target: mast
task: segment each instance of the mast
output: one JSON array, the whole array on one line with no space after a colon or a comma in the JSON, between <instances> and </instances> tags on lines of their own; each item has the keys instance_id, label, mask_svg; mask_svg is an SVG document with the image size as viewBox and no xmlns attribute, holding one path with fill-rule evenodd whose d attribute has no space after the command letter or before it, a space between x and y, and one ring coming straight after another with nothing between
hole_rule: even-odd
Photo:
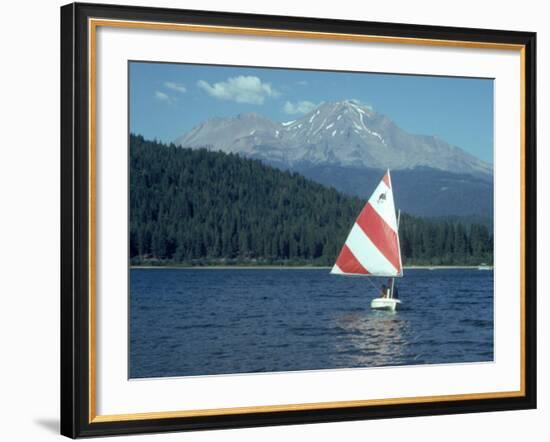
<instances>
[{"instance_id":1,"label":"mast","mask_svg":"<svg viewBox=\"0 0 550 442\"><path fill-rule=\"evenodd\" d=\"M393 299L395 283L395 277L392 277L391 287L390 294L390 298ZM400 210L399 208L397 215L397 234L398 234L400 219Z\"/></svg>"}]
</instances>

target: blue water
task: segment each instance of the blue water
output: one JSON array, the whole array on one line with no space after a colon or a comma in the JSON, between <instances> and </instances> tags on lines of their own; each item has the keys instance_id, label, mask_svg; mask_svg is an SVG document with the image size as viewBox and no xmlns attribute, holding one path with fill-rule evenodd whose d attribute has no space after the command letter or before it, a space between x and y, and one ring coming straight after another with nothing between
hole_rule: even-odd
<instances>
[{"instance_id":1,"label":"blue water","mask_svg":"<svg viewBox=\"0 0 550 442\"><path fill-rule=\"evenodd\" d=\"M132 269L131 273L130 308L130 378L223 374L444 363L493 361L493 272L473 270L406 270L405 277L399 281L399 294L403 307L395 313L370 310L370 300L378 294L367 279L329 275L327 270L207 269ZM377 286L386 280L374 280Z\"/></svg>"}]
</instances>

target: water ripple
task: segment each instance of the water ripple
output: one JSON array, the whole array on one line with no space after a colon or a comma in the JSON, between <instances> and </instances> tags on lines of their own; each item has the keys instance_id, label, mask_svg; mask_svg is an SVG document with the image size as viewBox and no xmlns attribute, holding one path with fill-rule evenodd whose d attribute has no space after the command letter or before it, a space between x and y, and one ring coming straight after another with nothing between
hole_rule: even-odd
<instances>
[{"instance_id":1,"label":"water ripple","mask_svg":"<svg viewBox=\"0 0 550 442\"><path fill-rule=\"evenodd\" d=\"M131 378L341 368L420 364L492 361L493 355L493 273L474 270L409 270L399 283L402 308L396 313L372 311L368 305L376 293L368 282L360 278L343 278L329 275L326 270L210 270L136 269L131 271L130 322L130 374Z\"/></svg>"}]
</instances>

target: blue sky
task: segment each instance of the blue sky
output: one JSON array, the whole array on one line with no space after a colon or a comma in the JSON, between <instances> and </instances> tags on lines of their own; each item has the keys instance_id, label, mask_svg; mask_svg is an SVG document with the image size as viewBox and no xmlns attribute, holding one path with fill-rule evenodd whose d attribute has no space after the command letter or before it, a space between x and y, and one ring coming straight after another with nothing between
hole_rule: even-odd
<instances>
[{"instance_id":1,"label":"blue sky","mask_svg":"<svg viewBox=\"0 0 550 442\"><path fill-rule=\"evenodd\" d=\"M493 81L489 79L475 79L359 73L197 65L162 63L130 62L130 130L147 138L170 142L209 118L234 116L241 113L255 112L276 121L294 120L324 101L355 99L370 106L377 112L387 116L403 129L411 133L437 136L488 162L493 163Z\"/></svg>"}]
</instances>

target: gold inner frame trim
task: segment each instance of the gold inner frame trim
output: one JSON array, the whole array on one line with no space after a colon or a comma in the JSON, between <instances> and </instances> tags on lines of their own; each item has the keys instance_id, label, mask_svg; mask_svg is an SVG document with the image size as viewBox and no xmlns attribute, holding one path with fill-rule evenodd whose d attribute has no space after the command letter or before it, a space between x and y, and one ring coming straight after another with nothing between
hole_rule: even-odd
<instances>
[{"instance_id":1,"label":"gold inner frame trim","mask_svg":"<svg viewBox=\"0 0 550 442\"><path fill-rule=\"evenodd\" d=\"M491 399L520 397L525 396L525 219L525 101L526 97L525 84L525 45L517 44L383 36L257 28L134 21L89 18L88 22L89 50L88 60L89 112L89 230L89 285L89 408L88 419L90 423L176 418L205 416L236 415L249 413L328 409L450 401ZM377 43L488 49L518 51L520 55L520 180L520 206L521 210L520 247L520 389L516 391L494 392L412 397L276 405L269 405L211 409L200 409L138 413L103 415L96 415L96 215L96 42L97 30L99 26L106 27L177 31L274 37L318 39Z\"/></svg>"}]
</instances>

